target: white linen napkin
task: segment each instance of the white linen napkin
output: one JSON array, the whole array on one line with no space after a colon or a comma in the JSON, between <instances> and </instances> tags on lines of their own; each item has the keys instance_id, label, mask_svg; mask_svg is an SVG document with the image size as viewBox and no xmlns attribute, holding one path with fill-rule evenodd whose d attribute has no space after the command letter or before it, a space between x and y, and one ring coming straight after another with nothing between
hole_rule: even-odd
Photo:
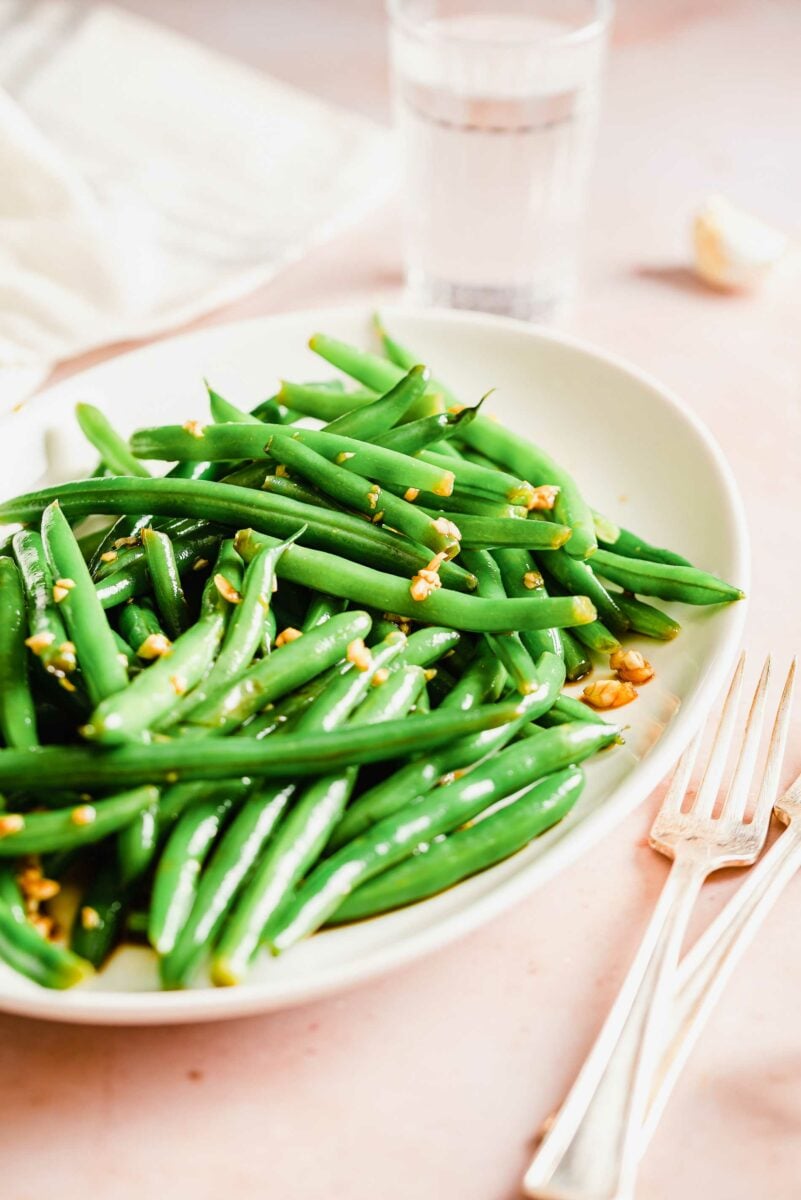
<instances>
[{"instance_id":1,"label":"white linen napkin","mask_svg":"<svg viewBox=\"0 0 801 1200\"><path fill-rule=\"evenodd\" d=\"M0 412L7 410L39 384L56 361L112 341L148 335L178 325L252 290L313 245L361 216L384 195L390 181L390 151L386 132L362 118L336 109L118 9L60 2L32 4L0 0Z\"/></svg>"}]
</instances>

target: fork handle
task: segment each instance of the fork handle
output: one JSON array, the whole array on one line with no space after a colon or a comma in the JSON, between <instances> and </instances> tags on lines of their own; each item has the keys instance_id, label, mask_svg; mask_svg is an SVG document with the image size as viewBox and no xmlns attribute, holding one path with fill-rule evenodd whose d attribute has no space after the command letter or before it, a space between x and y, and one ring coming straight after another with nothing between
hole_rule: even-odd
<instances>
[{"instance_id":1,"label":"fork handle","mask_svg":"<svg viewBox=\"0 0 801 1200\"><path fill-rule=\"evenodd\" d=\"M534 1157L523 1182L526 1195L542 1200L630 1200L639 1157L641 1129L662 1044L660 1032L664 1014L672 997L676 964L689 917L709 868L701 861L676 857L634 961L604 1025L573 1086Z\"/></svg>"},{"instance_id":2,"label":"fork handle","mask_svg":"<svg viewBox=\"0 0 801 1200\"><path fill-rule=\"evenodd\" d=\"M785 831L749 875L729 902L683 960L678 972L676 993L664 1049L656 1073L642 1135L641 1152L645 1149L653 1134L674 1086L702 1029L740 959L782 892L801 866L801 819L797 819Z\"/></svg>"}]
</instances>

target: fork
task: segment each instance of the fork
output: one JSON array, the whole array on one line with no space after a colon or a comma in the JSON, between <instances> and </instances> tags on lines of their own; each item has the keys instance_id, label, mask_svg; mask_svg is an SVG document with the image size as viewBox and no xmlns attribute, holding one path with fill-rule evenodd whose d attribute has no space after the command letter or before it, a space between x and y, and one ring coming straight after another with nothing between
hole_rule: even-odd
<instances>
[{"instance_id":1,"label":"fork","mask_svg":"<svg viewBox=\"0 0 801 1200\"><path fill-rule=\"evenodd\" d=\"M568 1096L546 1132L523 1181L526 1195L544 1200L628 1200L633 1196L642 1132L669 1017L679 953L693 907L705 878L718 869L753 864L764 845L776 792L784 742L777 730L782 718L781 705L753 817L746 821L746 806L759 750L771 661L765 661L751 704L735 768L718 813L714 814L737 721L744 666L742 655L730 684L697 794L683 810L702 735L698 734L678 764L650 833L650 845L674 861L639 949L613 1007Z\"/></svg>"}]
</instances>

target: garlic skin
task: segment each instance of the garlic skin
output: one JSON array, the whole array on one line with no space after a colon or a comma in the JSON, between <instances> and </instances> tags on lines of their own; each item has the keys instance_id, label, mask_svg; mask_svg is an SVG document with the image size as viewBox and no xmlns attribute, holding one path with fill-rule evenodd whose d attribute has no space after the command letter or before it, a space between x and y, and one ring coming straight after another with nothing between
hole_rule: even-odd
<instances>
[{"instance_id":1,"label":"garlic skin","mask_svg":"<svg viewBox=\"0 0 801 1200\"><path fill-rule=\"evenodd\" d=\"M721 196L710 196L695 215L693 222L694 263L696 274L711 287L725 291L747 291L757 286L788 250L788 239L784 234L737 207Z\"/></svg>"}]
</instances>

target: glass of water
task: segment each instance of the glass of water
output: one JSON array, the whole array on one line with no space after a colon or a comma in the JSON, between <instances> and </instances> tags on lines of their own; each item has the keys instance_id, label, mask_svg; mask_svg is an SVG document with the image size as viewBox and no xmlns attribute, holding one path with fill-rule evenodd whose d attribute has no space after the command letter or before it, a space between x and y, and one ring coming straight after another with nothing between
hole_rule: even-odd
<instances>
[{"instance_id":1,"label":"glass of water","mask_svg":"<svg viewBox=\"0 0 801 1200\"><path fill-rule=\"evenodd\" d=\"M549 320L562 310L575 289L579 240L586 181L593 156L602 72L613 0L389 0L396 119L404 168L407 279L413 298L424 303L480 310L536 320Z\"/></svg>"}]
</instances>

